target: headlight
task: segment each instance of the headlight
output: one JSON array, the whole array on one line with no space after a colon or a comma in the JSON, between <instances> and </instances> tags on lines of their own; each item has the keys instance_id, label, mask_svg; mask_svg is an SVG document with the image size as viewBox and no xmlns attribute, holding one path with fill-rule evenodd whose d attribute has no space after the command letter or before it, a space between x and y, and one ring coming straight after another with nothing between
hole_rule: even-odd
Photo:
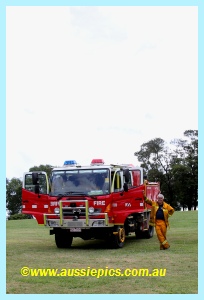
<instances>
[{"instance_id":1,"label":"headlight","mask_svg":"<svg viewBox=\"0 0 204 300\"><path fill-rule=\"evenodd\" d=\"M60 210L57 206L54 210L55 215L56 214L59 214L60 212Z\"/></svg>"},{"instance_id":2,"label":"headlight","mask_svg":"<svg viewBox=\"0 0 204 300\"><path fill-rule=\"evenodd\" d=\"M94 213L94 208L93 207L89 207L89 213L92 214Z\"/></svg>"},{"instance_id":3,"label":"headlight","mask_svg":"<svg viewBox=\"0 0 204 300\"><path fill-rule=\"evenodd\" d=\"M92 225L94 227L101 227L105 226L105 224L104 220L97 220L99 221L94 221Z\"/></svg>"}]
</instances>

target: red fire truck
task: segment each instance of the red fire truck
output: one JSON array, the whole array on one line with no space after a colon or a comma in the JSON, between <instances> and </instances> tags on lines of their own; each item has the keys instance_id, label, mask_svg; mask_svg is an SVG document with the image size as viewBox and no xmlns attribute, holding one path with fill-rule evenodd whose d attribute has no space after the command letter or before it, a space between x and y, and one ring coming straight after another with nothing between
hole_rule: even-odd
<instances>
[{"instance_id":1,"label":"red fire truck","mask_svg":"<svg viewBox=\"0 0 204 300\"><path fill-rule=\"evenodd\" d=\"M114 248L119 248L123 247L126 236L133 234L140 238L144 237L151 238L154 232L154 228L149 225L150 213L150 208L144 203L144 191L148 198L155 201L160 189L159 183L153 182L149 182L143 179L143 172L142 168L131 165L106 165L102 159L93 159L90 165L86 166L82 166L73 161L65 161L62 167L53 168L49 179L45 172L30 172L24 173L22 191L22 213L34 215L39 225L43 225L50 228L50 234L55 236L55 243L58 248L70 248L74 237L79 237L85 240L94 239L101 239L106 240L109 245Z\"/></svg>"}]
</instances>

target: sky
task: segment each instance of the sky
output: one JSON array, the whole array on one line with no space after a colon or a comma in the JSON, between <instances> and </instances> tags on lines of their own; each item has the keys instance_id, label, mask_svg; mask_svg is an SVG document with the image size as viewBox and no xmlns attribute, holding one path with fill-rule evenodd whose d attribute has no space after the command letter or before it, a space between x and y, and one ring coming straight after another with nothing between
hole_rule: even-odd
<instances>
[{"instance_id":1,"label":"sky","mask_svg":"<svg viewBox=\"0 0 204 300\"><path fill-rule=\"evenodd\" d=\"M175 138L184 138L183 134L185 130L198 128L198 7L193 6L49 6L6 6L6 177L10 179L14 177L21 178L31 167L46 164L61 166L65 160L73 159L82 164L89 164L93 158L103 158L106 163L130 163L140 165L133 153L139 151L142 144L154 138L161 138L167 142Z\"/></svg>"}]
</instances>

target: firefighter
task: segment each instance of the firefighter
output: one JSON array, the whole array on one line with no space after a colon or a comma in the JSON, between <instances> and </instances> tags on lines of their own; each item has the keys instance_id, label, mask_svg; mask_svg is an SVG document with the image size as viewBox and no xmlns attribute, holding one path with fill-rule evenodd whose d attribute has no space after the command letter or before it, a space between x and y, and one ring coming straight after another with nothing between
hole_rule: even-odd
<instances>
[{"instance_id":1,"label":"firefighter","mask_svg":"<svg viewBox=\"0 0 204 300\"><path fill-rule=\"evenodd\" d=\"M169 249L170 246L166 238L167 227L169 227L169 223L168 219L174 212L174 208L173 208L168 204L164 201L164 197L162 194L158 194L157 199L157 201L153 201L149 199L144 195L145 202L150 205L152 206L151 212L150 215L150 221L149 225L154 226L155 226L156 231L158 239L160 243L160 250L164 250Z\"/></svg>"}]
</instances>

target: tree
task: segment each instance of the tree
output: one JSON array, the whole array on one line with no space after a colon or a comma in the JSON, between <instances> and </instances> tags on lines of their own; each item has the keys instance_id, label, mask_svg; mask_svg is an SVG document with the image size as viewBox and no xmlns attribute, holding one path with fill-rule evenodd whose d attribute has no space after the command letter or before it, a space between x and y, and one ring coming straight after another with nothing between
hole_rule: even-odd
<instances>
[{"instance_id":1,"label":"tree","mask_svg":"<svg viewBox=\"0 0 204 300\"><path fill-rule=\"evenodd\" d=\"M196 209L198 202L198 130L186 130L184 133L185 139L179 139L171 141L171 147L166 145L166 143L160 138L153 139L146 143L142 144L140 151L133 153L141 161L141 165L144 169L144 172L147 176L149 181L159 181L162 192L168 200L169 203L177 209L181 206L190 210L192 207Z\"/></svg>"},{"instance_id":2,"label":"tree","mask_svg":"<svg viewBox=\"0 0 204 300\"><path fill-rule=\"evenodd\" d=\"M183 206L188 208L190 211L193 206L194 211L197 207L198 203L198 130L187 130L183 133L186 138L185 140L179 139L172 141L172 145L176 146L175 155L175 159L172 164L172 168L174 175L174 184L176 187L177 195L182 194L182 197L180 197L180 202L183 203Z\"/></svg>"},{"instance_id":3,"label":"tree","mask_svg":"<svg viewBox=\"0 0 204 300\"><path fill-rule=\"evenodd\" d=\"M12 178L11 180L6 179L6 207L9 213L9 215L17 214L22 211L21 210L22 206L21 201L22 182L20 179L16 178Z\"/></svg>"},{"instance_id":4,"label":"tree","mask_svg":"<svg viewBox=\"0 0 204 300\"><path fill-rule=\"evenodd\" d=\"M50 177L51 172L53 168L53 166L49 165L45 164L47 165L42 165L31 167L29 170L29 172L39 171L43 171L47 173L48 177Z\"/></svg>"},{"instance_id":5,"label":"tree","mask_svg":"<svg viewBox=\"0 0 204 300\"><path fill-rule=\"evenodd\" d=\"M164 148L165 143L163 139L159 138L156 138L152 140L143 144L142 145L140 151L134 153L135 156L137 156L138 160L142 162L142 165L141 165L144 169L146 176L148 172L153 169L157 169L158 170L161 165L162 164L158 162L161 160L161 154Z\"/></svg>"},{"instance_id":6,"label":"tree","mask_svg":"<svg viewBox=\"0 0 204 300\"><path fill-rule=\"evenodd\" d=\"M156 138L146 143L142 144L140 151L134 153L135 156L137 156L138 160L142 162L141 167L144 167L144 172L147 176L149 181L159 181L162 192L169 198L169 203L175 206L176 205L174 197L174 193L172 183L172 179L173 173L172 175L170 164L171 166L172 155L171 151L163 139L159 138Z\"/></svg>"}]
</instances>

